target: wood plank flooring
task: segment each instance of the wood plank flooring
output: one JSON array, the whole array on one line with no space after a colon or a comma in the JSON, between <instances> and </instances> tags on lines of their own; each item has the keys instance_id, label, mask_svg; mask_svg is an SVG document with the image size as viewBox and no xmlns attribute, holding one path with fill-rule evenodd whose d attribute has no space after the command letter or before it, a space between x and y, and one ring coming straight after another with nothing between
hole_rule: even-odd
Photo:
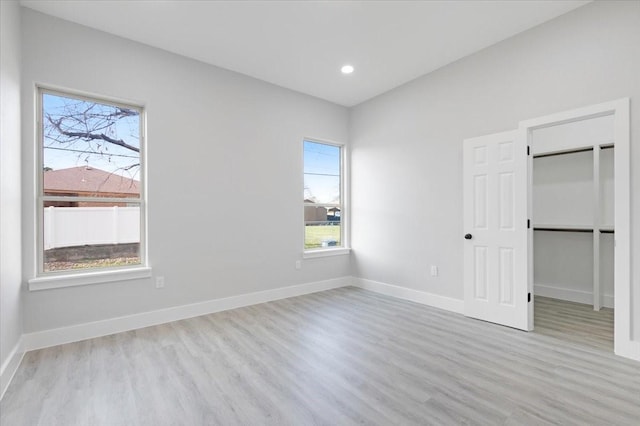
<instances>
[{"instance_id":1,"label":"wood plank flooring","mask_svg":"<svg viewBox=\"0 0 640 426\"><path fill-rule=\"evenodd\" d=\"M349 425L353 424L490 425L638 425L640 417L640 363L614 356L609 350L561 339L544 333L528 333L471 319L445 311L349 287L219 313L28 353L0 405L1 425Z\"/></svg>"},{"instance_id":2,"label":"wood plank flooring","mask_svg":"<svg viewBox=\"0 0 640 426\"><path fill-rule=\"evenodd\" d=\"M592 305L582 304L544 297L536 296L534 308L535 332L559 338L559 339L613 352L614 348L614 310L609 308L603 308L599 311L594 311Z\"/></svg>"}]
</instances>

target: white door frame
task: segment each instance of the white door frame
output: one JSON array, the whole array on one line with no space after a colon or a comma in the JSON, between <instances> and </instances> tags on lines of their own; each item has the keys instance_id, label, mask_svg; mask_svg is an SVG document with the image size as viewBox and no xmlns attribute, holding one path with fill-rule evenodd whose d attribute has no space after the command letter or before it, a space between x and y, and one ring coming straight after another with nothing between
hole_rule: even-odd
<instances>
[{"instance_id":1,"label":"white door frame","mask_svg":"<svg viewBox=\"0 0 640 426\"><path fill-rule=\"evenodd\" d=\"M519 136L526 141L527 146L531 146L532 130L608 115L614 115L614 182L615 212L614 221L615 237L614 284L614 350L617 355L640 360L640 341L633 341L632 334L631 249L630 240L631 236L630 219L631 206L630 199L630 144L629 97L613 101L567 111L523 121L519 123ZM533 226L528 231L529 257L529 290L533 292ZM528 218L532 216L532 155L528 160Z\"/></svg>"}]
</instances>

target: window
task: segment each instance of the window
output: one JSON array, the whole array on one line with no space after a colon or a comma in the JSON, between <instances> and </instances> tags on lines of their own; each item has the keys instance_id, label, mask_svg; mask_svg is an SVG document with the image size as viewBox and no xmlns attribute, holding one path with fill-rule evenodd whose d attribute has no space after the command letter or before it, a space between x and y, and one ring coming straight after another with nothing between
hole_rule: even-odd
<instances>
[{"instance_id":1,"label":"window","mask_svg":"<svg viewBox=\"0 0 640 426\"><path fill-rule=\"evenodd\" d=\"M304 251L322 249L341 248L345 246L344 229L345 214L343 196L343 187L344 183L343 172L343 146L307 140L303 142L304 150L304 223L305 227L304 238Z\"/></svg>"},{"instance_id":2,"label":"window","mask_svg":"<svg viewBox=\"0 0 640 426\"><path fill-rule=\"evenodd\" d=\"M143 111L141 107L122 104L39 88L38 94L38 248L38 275L114 269L125 269L145 264L144 239L145 220L144 199Z\"/></svg>"}]
</instances>

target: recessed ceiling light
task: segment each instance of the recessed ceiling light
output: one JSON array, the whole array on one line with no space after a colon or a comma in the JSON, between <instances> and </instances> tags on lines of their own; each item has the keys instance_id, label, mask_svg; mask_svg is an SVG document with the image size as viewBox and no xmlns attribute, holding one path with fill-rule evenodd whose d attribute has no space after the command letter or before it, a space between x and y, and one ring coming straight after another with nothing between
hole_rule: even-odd
<instances>
[{"instance_id":1,"label":"recessed ceiling light","mask_svg":"<svg viewBox=\"0 0 640 426\"><path fill-rule=\"evenodd\" d=\"M344 74L349 74L353 73L354 69L354 67L350 65L345 65L341 68L341 72Z\"/></svg>"}]
</instances>

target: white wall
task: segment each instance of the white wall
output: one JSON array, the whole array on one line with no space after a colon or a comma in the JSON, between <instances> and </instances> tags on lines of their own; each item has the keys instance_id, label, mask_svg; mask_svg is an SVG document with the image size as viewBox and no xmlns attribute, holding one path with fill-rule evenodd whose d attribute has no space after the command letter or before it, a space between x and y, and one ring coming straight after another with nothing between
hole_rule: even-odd
<instances>
[{"instance_id":1,"label":"white wall","mask_svg":"<svg viewBox=\"0 0 640 426\"><path fill-rule=\"evenodd\" d=\"M20 182L21 164L20 149L21 143L20 134L20 8L16 1L1 1L0 6L0 236L0 359L2 382L0 388L0 394L6 383L11 355L19 341L22 334L21 268L21 237L20 233L21 211L21 191Z\"/></svg>"},{"instance_id":2,"label":"white wall","mask_svg":"<svg viewBox=\"0 0 640 426\"><path fill-rule=\"evenodd\" d=\"M34 194L34 165L33 99L35 83L53 85L145 103L148 121L148 162L149 256L154 275L166 277L166 289L156 290L151 279L25 293L25 333L257 291L350 275L350 256L303 260L302 270L295 270L295 261L301 258L303 236L302 175L302 138L307 137L343 142L348 140L347 109L244 76L28 10L23 8L23 116L24 194ZM35 210L32 196L24 196L24 279L34 276L34 236ZM271 211L274 216L256 215L255 211Z\"/></svg>"},{"instance_id":3,"label":"white wall","mask_svg":"<svg viewBox=\"0 0 640 426\"><path fill-rule=\"evenodd\" d=\"M534 231L534 273L535 293L545 296L587 304L593 304L593 233L558 232L548 231ZM613 234L600 234L600 290L602 306L612 308L614 300L614 261Z\"/></svg>"},{"instance_id":4,"label":"white wall","mask_svg":"<svg viewBox=\"0 0 640 426\"><path fill-rule=\"evenodd\" d=\"M632 265L635 336L640 339L640 265L640 226L640 108L636 107L640 99L640 2L594 2L411 82L354 108L350 115L350 141L352 149L352 239L355 275L370 279L451 297L463 299L462 158L462 139L517 128L518 121L624 97L632 97L631 124L632 200ZM440 267L439 277L429 277L428 270L432 264Z\"/></svg>"},{"instance_id":5,"label":"white wall","mask_svg":"<svg viewBox=\"0 0 640 426\"><path fill-rule=\"evenodd\" d=\"M533 225L571 225L592 228L594 224L594 184L593 151L588 151L554 156L533 158L533 169L532 202L533 205L532 220ZM535 130L533 138L535 142Z\"/></svg>"}]
</instances>

